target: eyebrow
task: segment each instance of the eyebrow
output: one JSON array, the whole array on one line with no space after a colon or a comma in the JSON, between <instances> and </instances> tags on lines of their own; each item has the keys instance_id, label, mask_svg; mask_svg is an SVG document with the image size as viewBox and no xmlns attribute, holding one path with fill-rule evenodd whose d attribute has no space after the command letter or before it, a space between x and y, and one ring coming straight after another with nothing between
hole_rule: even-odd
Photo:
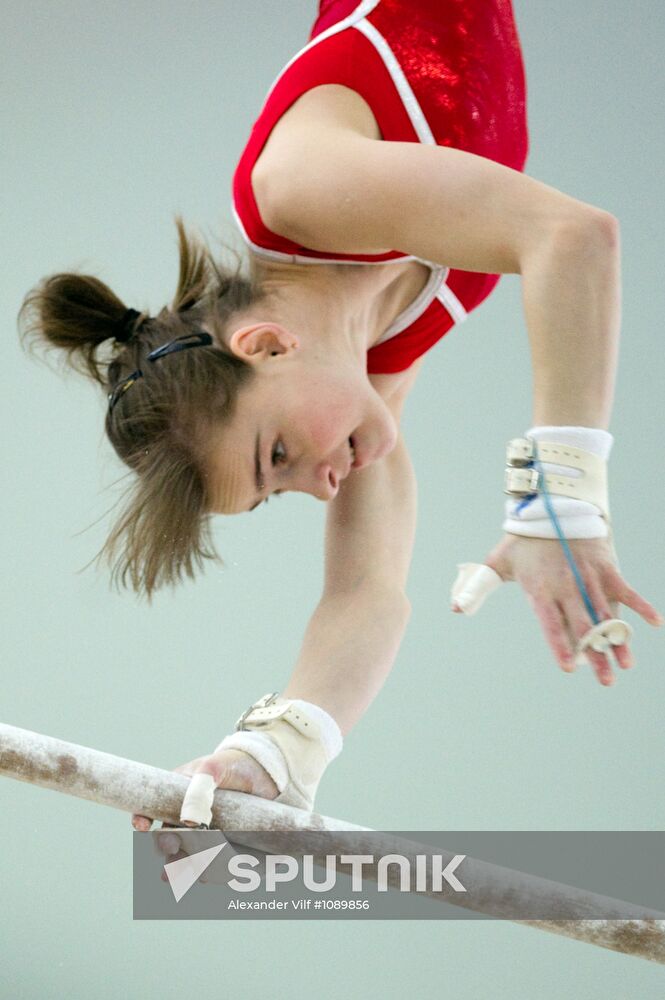
<instances>
[{"instance_id":1,"label":"eyebrow","mask_svg":"<svg viewBox=\"0 0 665 1000\"><path fill-rule=\"evenodd\" d=\"M264 482L260 457L260 432L257 432L255 441L254 458L255 482L255 488L259 494L264 488ZM250 512L256 509L262 502L262 498L260 498L247 510Z\"/></svg>"}]
</instances>

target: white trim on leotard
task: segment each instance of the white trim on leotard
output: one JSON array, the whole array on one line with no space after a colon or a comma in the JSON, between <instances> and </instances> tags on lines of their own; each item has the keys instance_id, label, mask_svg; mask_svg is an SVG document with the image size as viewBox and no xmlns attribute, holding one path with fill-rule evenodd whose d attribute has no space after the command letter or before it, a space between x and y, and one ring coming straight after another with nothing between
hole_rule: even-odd
<instances>
[{"instance_id":1,"label":"white trim on leotard","mask_svg":"<svg viewBox=\"0 0 665 1000\"><path fill-rule=\"evenodd\" d=\"M231 198L232 213L244 240L256 255L265 259L290 263L313 264L352 264L364 265L397 263L414 260L426 264L431 270L430 278L415 300L398 316L373 346L384 342L404 330L424 312L435 298L443 305L455 323L460 322L466 318L468 312L446 283L450 268L410 255L378 261L353 261L322 257L313 257L268 249L253 242L249 237ZM350 27L360 31L375 48L386 68L400 97L413 128L421 144L436 145L436 141L417 99L398 61L384 37L366 18L379 4L381 0L363 0L350 15L319 34L289 60L272 83L264 102L264 108L281 77L303 54L324 40Z\"/></svg>"},{"instance_id":2,"label":"white trim on leotard","mask_svg":"<svg viewBox=\"0 0 665 1000\"><path fill-rule=\"evenodd\" d=\"M431 271L428 281L416 298L392 323L372 346L380 344L401 332L409 326L421 315L434 299L438 297L437 292L449 272L449 268L426 261L421 261L429 266Z\"/></svg>"},{"instance_id":3,"label":"white trim on leotard","mask_svg":"<svg viewBox=\"0 0 665 1000\"><path fill-rule=\"evenodd\" d=\"M368 261L364 260L341 260L337 258L318 258L268 249L253 242L247 233L233 203L230 208L242 236L249 248L259 256L288 263L296 263L312 265L329 264L362 265L367 266L398 263L414 260L427 264L432 267L437 267L413 255L404 255L398 258L392 258L385 260Z\"/></svg>"},{"instance_id":4,"label":"white trim on leotard","mask_svg":"<svg viewBox=\"0 0 665 1000\"><path fill-rule=\"evenodd\" d=\"M459 323L463 321L467 318L468 314L467 310L449 286L444 282L437 292L436 297L444 306L451 316L455 323Z\"/></svg>"},{"instance_id":5,"label":"white trim on leotard","mask_svg":"<svg viewBox=\"0 0 665 1000\"><path fill-rule=\"evenodd\" d=\"M391 77L405 108L412 125L422 144L436 145L436 141L423 112L411 87L392 50L384 38L371 22L364 19L359 23L354 25L375 47Z\"/></svg>"}]
</instances>

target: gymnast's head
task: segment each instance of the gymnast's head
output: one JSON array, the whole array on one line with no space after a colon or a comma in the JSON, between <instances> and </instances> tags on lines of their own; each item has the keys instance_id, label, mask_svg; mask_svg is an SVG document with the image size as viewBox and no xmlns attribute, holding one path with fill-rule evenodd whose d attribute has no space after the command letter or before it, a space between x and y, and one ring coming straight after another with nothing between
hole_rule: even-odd
<instances>
[{"instance_id":1,"label":"gymnast's head","mask_svg":"<svg viewBox=\"0 0 665 1000\"><path fill-rule=\"evenodd\" d=\"M23 344L57 348L75 369L92 377L107 394L105 431L118 457L134 471L122 512L100 554L113 566L112 580L150 598L155 590L194 575L209 558L223 563L213 545L211 515L251 511L273 495L298 490L327 502L335 497L344 478L392 450L397 432L390 412L368 379L363 357L343 347L333 355L301 326L286 306L289 291L271 281L262 267L251 261L247 276L218 263L204 242L188 234L180 218L176 218L180 259L178 287L172 304L153 317L129 308L98 278L75 273L59 273L46 278L26 295L18 318Z\"/></svg>"}]
</instances>

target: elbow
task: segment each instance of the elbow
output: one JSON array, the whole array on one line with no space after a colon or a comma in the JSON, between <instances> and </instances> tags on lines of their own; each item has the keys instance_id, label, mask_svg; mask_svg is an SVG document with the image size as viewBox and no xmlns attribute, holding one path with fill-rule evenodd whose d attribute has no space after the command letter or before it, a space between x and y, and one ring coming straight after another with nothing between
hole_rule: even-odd
<instances>
[{"instance_id":1,"label":"elbow","mask_svg":"<svg viewBox=\"0 0 665 1000\"><path fill-rule=\"evenodd\" d=\"M620 245L620 225L618 219L609 212L599 211L597 214L597 219L596 224L598 228L600 237L609 248L614 251L618 250Z\"/></svg>"},{"instance_id":2,"label":"elbow","mask_svg":"<svg viewBox=\"0 0 665 1000\"><path fill-rule=\"evenodd\" d=\"M533 236L520 256L519 272L523 277L527 270L539 270L545 267L557 266L557 262L573 260L578 263L597 263L612 260L614 267L620 252L620 229L618 219L609 212L575 200L572 205L568 202L546 218L534 231L537 235Z\"/></svg>"},{"instance_id":3,"label":"elbow","mask_svg":"<svg viewBox=\"0 0 665 1000\"><path fill-rule=\"evenodd\" d=\"M569 251L571 248L583 255L605 255L618 253L620 246L620 228L618 219L610 213L590 205L586 205L577 208L575 212L556 222L553 228L553 239L556 244Z\"/></svg>"},{"instance_id":4,"label":"elbow","mask_svg":"<svg viewBox=\"0 0 665 1000\"><path fill-rule=\"evenodd\" d=\"M372 583L365 591L365 599L369 607L386 622L390 622L400 629L405 629L411 616L411 603L401 587L392 585L383 585Z\"/></svg>"},{"instance_id":5,"label":"elbow","mask_svg":"<svg viewBox=\"0 0 665 1000\"><path fill-rule=\"evenodd\" d=\"M411 603L401 587L390 584L384 586L373 584L365 591L366 607L368 615L373 615L375 620L384 622L387 627L393 628L401 634L405 631L411 616Z\"/></svg>"},{"instance_id":6,"label":"elbow","mask_svg":"<svg viewBox=\"0 0 665 1000\"><path fill-rule=\"evenodd\" d=\"M374 585L373 593L376 601L395 610L395 616L406 621L410 617L411 611L411 603L404 590L400 585L387 584L384 586Z\"/></svg>"}]
</instances>

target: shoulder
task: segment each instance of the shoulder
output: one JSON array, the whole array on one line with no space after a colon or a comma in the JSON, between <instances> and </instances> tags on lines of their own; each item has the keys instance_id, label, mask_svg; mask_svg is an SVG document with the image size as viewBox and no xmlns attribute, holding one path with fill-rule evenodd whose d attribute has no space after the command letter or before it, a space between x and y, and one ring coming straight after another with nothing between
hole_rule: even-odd
<instances>
[{"instance_id":1,"label":"shoulder","mask_svg":"<svg viewBox=\"0 0 665 1000\"><path fill-rule=\"evenodd\" d=\"M335 84L325 84L311 89L298 98L275 125L252 170L251 179L252 189L262 219L271 230L287 238L297 238L282 230L289 225L287 206L307 176L308 162L312 162L308 154L312 143L334 132L337 143L358 138L381 140L381 134L376 118L364 98L346 86Z\"/></svg>"}]
</instances>

